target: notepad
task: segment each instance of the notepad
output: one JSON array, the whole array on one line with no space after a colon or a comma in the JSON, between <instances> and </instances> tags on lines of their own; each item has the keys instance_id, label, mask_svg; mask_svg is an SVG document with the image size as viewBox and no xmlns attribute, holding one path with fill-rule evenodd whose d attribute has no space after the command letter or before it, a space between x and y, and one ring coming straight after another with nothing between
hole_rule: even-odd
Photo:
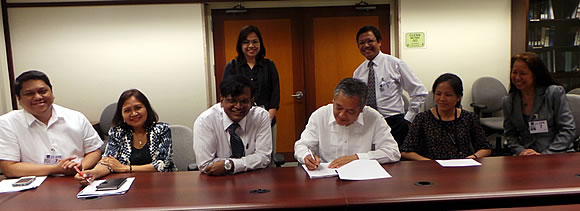
<instances>
[{"instance_id":1,"label":"notepad","mask_svg":"<svg viewBox=\"0 0 580 211\"><path fill-rule=\"evenodd\" d=\"M98 191L96 187L107 180L96 180L87 186L77 194L77 198L81 199L86 198L97 197L115 195L122 195L126 193L130 188L135 178L134 177L126 178L126 181L123 183L119 189L113 190Z\"/></svg>"},{"instance_id":2,"label":"notepad","mask_svg":"<svg viewBox=\"0 0 580 211\"><path fill-rule=\"evenodd\" d=\"M46 176L42 176L40 177L36 177L36 179L31 184L23 186L19 186L13 187L12 184L16 182L19 178L15 179L5 179L1 181L0 182L0 193L11 192L21 191L25 190L32 189L39 187L47 177Z\"/></svg>"},{"instance_id":3,"label":"notepad","mask_svg":"<svg viewBox=\"0 0 580 211\"><path fill-rule=\"evenodd\" d=\"M436 160L437 164L438 163L443 167L461 167L478 166L482 165L482 164L472 159L452 159L448 160Z\"/></svg>"},{"instance_id":4,"label":"notepad","mask_svg":"<svg viewBox=\"0 0 580 211\"><path fill-rule=\"evenodd\" d=\"M336 169L328 168L329 163L321 163L318 169L314 170L308 170L306 166L302 165L303 168L308 174L311 179L337 176L343 180L366 180L386 178L391 178L392 176L375 160L355 160L341 167Z\"/></svg>"}]
</instances>

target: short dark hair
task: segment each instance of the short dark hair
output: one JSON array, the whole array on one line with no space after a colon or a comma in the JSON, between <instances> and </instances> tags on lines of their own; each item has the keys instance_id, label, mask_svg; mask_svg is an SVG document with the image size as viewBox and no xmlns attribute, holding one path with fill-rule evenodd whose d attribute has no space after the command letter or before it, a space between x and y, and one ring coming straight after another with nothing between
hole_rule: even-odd
<instances>
[{"instance_id":1,"label":"short dark hair","mask_svg":"<svg viewBox=\"0 0 580 211\"><path fill-rule=\"evenodd\" d=\"M380 32L377 27L370 25L366 25L368 26L364 26L358 30L360 31L357 32L356 39L357 44L359 40L358 40L360 35L369 31L372 31L377 40L375 41L380 42L382 39Z\"/></svg>"},{"instance_id":2,"label":"short dark hair","mask_svg":"<svg viewBox=\"0 0 580 211\"><path fill-rule=\"evenodd\" d=\"M252 33L256 33L260 43L260 50L257 55L256 57L256 61L259 61L265 58L266 52L266 50L265 45L260 32L258 28L252 25L248 25L243 27L239 33L239 34L236 46L236 50L238 54L236 58L237 62L245 63L246 59L244 54L242 50L242 42L246 40L248 35Z\"/></svg>"},{"instance_id":3,"label":"short dark hair","mask_svg":"<svg viewBox=\"0 0 580 211\"><path fill-rule=\"evenodd\" d=\"M236 75L229 76L224 79L220 84L220 95L223 97L231 96L234 97L241 95L244 91L245 87L250 88L251 92L251 97L253 98L255 93L254 89L250 80L246 77L240 74L236 74Z\"/></svg>"},{"instance_id":4,"label":"short dark hair","mask_svg":"<svg viewBox=\"0 0 580 211\"><path fill-rule=\"evenodd\" d=\"M44 81L50 88L52 92L52 86L48 77L46 74L40 71L36 70L29 70L20 74L15 80L14 85L15 91L17 96L20 97L20 92L22 89L22 84L27 81L32 80L40 80Z\"/></svg>"},{"instance_id":5,"label":"short dark hair","mask_svg":"<svg viewBox=\"0 0 580 211\"><path fill-rule=\"evenodd\" d=\"M553 78L549 72L548 68L537 54L530 52L521 53L514 55L511 59L510 74L516 61L521 61L527 64L528 68L532 71L534 77L535 87L547 87L551 85L559 85ZM510 77L510 85L509 92L511 93L518 90L512 82Z\"/></svg>"},{"instance_id":6,"label":"short dark hair","mask_svg":"<svg viewBox=\"0 0 580 211\"><path fill-rule=\"evenodd\" d=\"M341 80L334 90L334 98L335 98L341 93L347 96L359 96L360 98L360 107L363 108L366 104L366 100L368 91L368 87L365 83L358 79L354 78L346 78L342 80Z\"/></svg>"},{"instance_id":7,"label":"short dark hair","mask_svg":"<svg viewBox=\"0 0 580 211\"><path fill-rule=\"evenodd\" d=\"M155 124L158 120L158 115L153 109L149 101L145 95L140 91L136 89L131 89L123 92L119 98L117 104L116 110L113 118L112 123L115 126L120 126L126 129L131 129L130 125L126 124L122 116L122 108L125 101L131 97L134 97L142 103L145 107L147 111L147 118L144 125L145 128L148 129Z\"/></svg>"},{"instance_id":8,"label":"short dark hair","mask_svg":"<svg viewBox=\"0 0 580 211\"><path fill-rule=\"evenodd\" d=\"M447 73L440 75L435 81L432 87L433 96L434 94L435 96L435 91L437 86L441 83L444 82L448 82L451 86L455 94L456 95L460 98L464 97L463 96L463 90L462 81L457 75L450 73ZM459 101L456 105L456 107L461 107L461 101Z\"/></svg>"}]
</instances>

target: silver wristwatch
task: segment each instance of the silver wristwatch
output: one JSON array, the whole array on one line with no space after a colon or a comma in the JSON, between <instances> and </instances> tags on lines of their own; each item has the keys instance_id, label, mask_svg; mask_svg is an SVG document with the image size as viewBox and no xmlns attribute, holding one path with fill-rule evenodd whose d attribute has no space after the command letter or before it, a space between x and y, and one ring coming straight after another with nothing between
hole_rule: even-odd
<instances>
[{"instance_id":1,"label":"silver wristwatch","mask_svg":"<svg viewBox=\"0 0 580 211\"><path fill-rule=\"evenodd\" d=\"M225 163L224 162L224 167L227 172L230 172L232 169L232 163L230 159L228 159L224 161Z\"/></svg>"}]
</instances>

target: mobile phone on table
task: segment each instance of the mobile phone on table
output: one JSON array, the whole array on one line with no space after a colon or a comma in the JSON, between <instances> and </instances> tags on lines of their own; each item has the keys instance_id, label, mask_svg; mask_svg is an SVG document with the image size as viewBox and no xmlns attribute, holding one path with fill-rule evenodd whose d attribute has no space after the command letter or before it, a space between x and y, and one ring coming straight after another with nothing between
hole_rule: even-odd
<instances>
[{"instance_id":1,"label":"mobile phone on table","mask_svg":"<svg viewBox=\"0 0 580 211\"><path fill-rule=\"evenodd\" d=\"M21 186L25 186L31 184L33 181L34 183L35 177L33 176L31 177L23 177L19 179L14 183L11 185L15 187Z\"/></svg>"}]
</instances>

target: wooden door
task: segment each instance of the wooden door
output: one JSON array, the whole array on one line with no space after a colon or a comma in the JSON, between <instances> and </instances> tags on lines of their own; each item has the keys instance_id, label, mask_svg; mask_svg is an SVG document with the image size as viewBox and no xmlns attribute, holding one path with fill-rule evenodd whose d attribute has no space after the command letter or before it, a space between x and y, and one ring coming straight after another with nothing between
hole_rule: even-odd
<instances>
[{"instance_id":1,"label":"wooden door","mask_svg":"<svg viewBox=\"0 0 580 211\"><path fill-rule=\"evenodd\" d=\"M360 53L356 41L356 34L361 27L368 25L373 25L378 27L381 32L382 38L382 52L386 53L390 53L390 38L388 5L382 5L371 11L359 11L351 7L309 8L306 13L307 15L305 26L305 45L313 48L306 48L306 56L305 60L306 68L306 87L307 93L314 93L314 95L308 95L306 101L306 113L310 114L318 108L332 102L334 89L341 80L347 77L352 77L354 71L365 59Z\"/></svg>"},{"instance_id":2,"label":"wooden door","mask_svg":"<svg viewBox=\"0 0 580 211\"><path fill-rule=\"evenodd\" d=\"M315 109L332 101L334 88L340 80L346 77L351 77L357 66L364 61L364 57L360 55L356 41L356 34L359 28L366 25L373 25L378 26L383 36L382 48L384 53L389 53L389 5L380 5L373 11L358 11L351 7L290 8L264 9L250 9L244 14L230 15L223 10L212 10L214 46L215 51L216 85L220 84L226 63L232 60L237 55L235 47L239 30L246 25L256 25L261 31L267 51L266 57L275 62L280 76L281 98L280 109L277 115L278 132L277 137L277 151L284 154L287 160L293 159L293 149L294 143L300 136L310 115ZM298 91L304 92L304 98L298 99L291 97Z\"/></svg>"}]
</instances>

